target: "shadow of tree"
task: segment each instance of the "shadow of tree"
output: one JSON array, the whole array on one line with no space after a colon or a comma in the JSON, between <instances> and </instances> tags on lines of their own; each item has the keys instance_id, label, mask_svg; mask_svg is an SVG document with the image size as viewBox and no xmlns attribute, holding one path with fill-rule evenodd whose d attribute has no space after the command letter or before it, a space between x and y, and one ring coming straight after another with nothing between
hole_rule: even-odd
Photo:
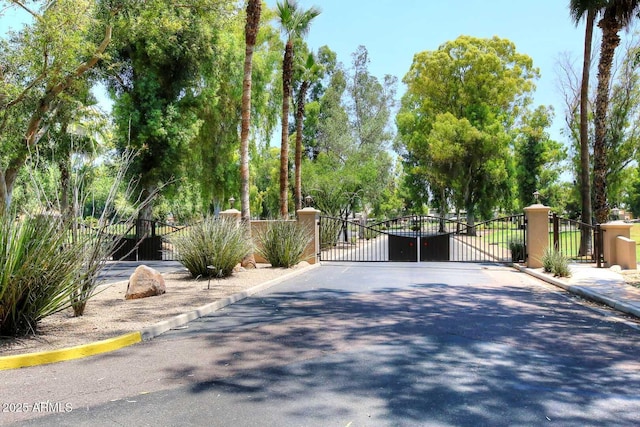
<instances>
[{"instance_id":1,"label":"shadow of tree","mask_svg":"<svg viewBox=\"0 0 640 427\"><path fill-rule=\"evenodd\" d=\"M303 419L307 425L322 425L330 415L343 414L349 419L393 425L537 425L551 421L563 425L639 424L640 391L639 332L625 324L614 321L547 288L533 287L522 280L500 285L479 275L460 282L457 276L445 281L428 282L426 272L409 275L408 282L362 292L342 291L339 285L295 292L284 292L251 299L201 320L180 336L205 338L218 355L211 363L210 377L191 386L192 393L206 393L217 390L238 395L243 401L280 406L292 417ZM188 375L192 368L185 364L169 373L177 378ZM369 279L364 269L354 276L365 282Z\"/></svg>"}]
</instances>

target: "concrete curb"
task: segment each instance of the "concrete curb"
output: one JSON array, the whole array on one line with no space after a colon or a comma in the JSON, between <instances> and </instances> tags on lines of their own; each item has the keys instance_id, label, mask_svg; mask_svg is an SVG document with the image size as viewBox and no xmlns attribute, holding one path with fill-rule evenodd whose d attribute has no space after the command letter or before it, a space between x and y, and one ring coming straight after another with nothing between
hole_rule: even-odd
<instances>
[{"instance_id":1,"label":"concrete curb","mask_svg":"<svg viewBox=\"0 0 640 427\"><path fill-rule=\"evenodd\" d=\"M624 313L640 317L640 310L636 307L616 299L607 296L588 288L577 285L571 285L553 277L517 264L513 264L514 267L520 271L561 288L569 292L595 302L601 303Z\"/></svg>"},{"instance_id":2,"label":"concrete curb","mask_svg":"<svg viewBox=\"0 0 640 427\"><path fill-rule=\"evenodd\" d=\"M88 344L62 349L45 352L31 353L10 356L0 357L0 370L14 369L47 364L87 357L112 351L143 341L140 332L133 332L112 338Z\"/></svg>"},{"instance_id":3,"label":"concrete curb","mask_svg":"<svg viewBox=\"0 0 640 427\"><path fill-rule=\"evenodd\" d=\"M0 357L0 370L14 369L47 364L82 358L114 351L140 342L149 340L170 330L184 325L191 321L204 316L269 288L283 281L297 276L312 269L320 267L320 262L304 268L300 268L282 276L257 285L244 291L206 305L186 313L179 315L146 328L105 340L77 346L45 352L31 353Z\"/></svg>"}]
</instances>

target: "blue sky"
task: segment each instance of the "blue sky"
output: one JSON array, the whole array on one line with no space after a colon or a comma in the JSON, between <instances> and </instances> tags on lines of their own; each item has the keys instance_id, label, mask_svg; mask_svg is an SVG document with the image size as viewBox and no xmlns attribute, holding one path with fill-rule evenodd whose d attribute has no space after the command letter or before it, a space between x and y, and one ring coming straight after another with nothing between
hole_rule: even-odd
<instances>
[{"instance_id":1,"label":"blue sky","mask_svg":"<svg viewBox=\"0 0 640 427\"><path fill-rule=\"evenodd\" d=\"M510 0L461 0L456 2L427 0L298 0L302 7L318 6L322 12L313 23L306 42L314 49L326 44L338 54L338 59L348 66L351 61L351 55L360 44L366 46L370 59L370 72L379 77L387 74L396 75L400 81L410 67L415 53L427 50L436 50L440 45L461 35L488 38L495 36L508 39L515 43L517 50L532 57L535 66L540 69L541 77L536 83L535 104L552 105L555 110L555 120L551 133L554 138L564 142L559 132L563 125L564 107L563 97L558 87L557 63L560 57L569 55L581 71L584 24L576 26L569 16L568 7L569 0L544 0L532 1ZM398 91L400 95L405 91L404 85L400 84ZM268 0L267 4L275 6L275 0Z\"/></svg>"}]
</instances>

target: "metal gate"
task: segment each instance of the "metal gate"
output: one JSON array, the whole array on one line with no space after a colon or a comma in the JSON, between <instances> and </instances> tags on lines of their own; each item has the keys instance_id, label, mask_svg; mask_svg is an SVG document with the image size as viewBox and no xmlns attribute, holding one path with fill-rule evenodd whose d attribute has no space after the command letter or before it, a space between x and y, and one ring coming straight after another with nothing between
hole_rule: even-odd
<instances>
[{"instance_id":1,"label":"metal gate","mask_svg":"<svg viewBox=\"0 0 640 427\"><path fill-rule=\"evenodd\" d=\"M123 221L115 223L108 227L107 233L109 238L116 241L114 252L110 255L113 260L134 261L147 260L172 261L177 260L175 251L168 238L186 228L183 226L177 226L156 221L142 220L138 220L133 223Z\"/></svg>"},{"instance_id":2,"label":"metal gate","mask_svg":"<svg viewBox=\"0 0 640 427\"><path fill-rule=\"evenodd\" d=\"M407 262L430 261L483 262L501 262L524 261L526 257L525 248L525 219L523 214L503 217L477 223L471 226L465 222L441 217L412 215L368 224L355 220L324 216L320 217L320 261L380 262L402 261Z\"/></svg>"}]
</instances>

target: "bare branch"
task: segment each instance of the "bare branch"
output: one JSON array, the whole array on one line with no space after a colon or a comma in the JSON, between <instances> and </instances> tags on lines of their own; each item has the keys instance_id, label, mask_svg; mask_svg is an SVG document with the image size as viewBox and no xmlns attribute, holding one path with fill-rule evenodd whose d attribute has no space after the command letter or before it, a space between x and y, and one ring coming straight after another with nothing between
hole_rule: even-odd
<instances>
[{"instance_id":1,"label":"bare branch","mask_svg":"<svg viewBox=\"0 0 640 427\"><path fill-rule=\"evenodd\" d=\"M11 0L11 2L24 10L32 16L39 21L43 20L42 19L40 15L29 8L21 1L17 0ZM50 5L46 7L48 8Z\"/></svg>"}]
</instances>

